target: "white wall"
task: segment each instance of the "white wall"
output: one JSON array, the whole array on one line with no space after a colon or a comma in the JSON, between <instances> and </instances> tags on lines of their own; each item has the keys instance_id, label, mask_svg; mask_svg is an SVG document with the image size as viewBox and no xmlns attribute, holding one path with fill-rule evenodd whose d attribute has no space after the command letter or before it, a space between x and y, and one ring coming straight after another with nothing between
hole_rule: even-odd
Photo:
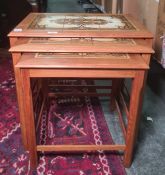
<instances>
[{"instance_id":1,"label":"white wall","mask_svg":"<svg viewBox=\"0 0 165 175\"><path fill-rule=\"evenodd\" d=\"M158 9L159 0L123 0L124 4L123 12L128 14L132 14L135 18L139 19L148 29L149 30L155 35L156 31L156 25L157 21Z\"/></svg>"}]
</instances>

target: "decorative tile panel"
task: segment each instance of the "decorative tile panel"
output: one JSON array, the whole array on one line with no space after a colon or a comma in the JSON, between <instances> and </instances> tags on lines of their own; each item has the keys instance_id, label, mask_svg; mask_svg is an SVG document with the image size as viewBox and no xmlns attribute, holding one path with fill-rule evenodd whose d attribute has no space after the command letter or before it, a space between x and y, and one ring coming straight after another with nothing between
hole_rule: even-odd
<instances>
[{"instance_id":1,"label":"decorative tile panel","mask_svg":"<svg viewBox=\"0 0 165 175\"><path fill-rule=\"evenodd\" d=\"M91 16L83 15L76 16L74 15L69 15L63 16L65 15L45 14L41 14L37 16L34 21L30 24L29 29L42 29L66 30L112 30L136 30L135 26L125 17L121 15L104 15L106 16L100 15L89 15Z\"/></svg>"},{"instance_id":2,"label":"decorative tile panel","mask_svg":"<svg viewBox=\"0 0 165 175\"><path fill-rule=\"evenodd\" d=\"M65 56L66 57L69 59L69 57L75 58L73 57L81 58L79 57L84 58L88 58L86 59L90 58L92 59L93 58L102 58L107 59L105 58L110 59L128 59L130 58L128 54L118 54L114 53L116 54L112 53L36 53L35 58L54 58L52 59L63 57Z\"/></svg>"},{"instance_id":3,"label":"decorative tile panel","mask_svg":"<svg viewBox=\"0 0 165 175\"><path fill-rule=\"evenodd\" d=\"M134 40L132 39L113 38L33 38L29 40L28 43L39 44L82 44L80 45L86 44L84 45L89 44L103 44L101 43L106 44L110 43L119 44L127 44L132 45L136 44Z\"/></svg>"}]
</instances>

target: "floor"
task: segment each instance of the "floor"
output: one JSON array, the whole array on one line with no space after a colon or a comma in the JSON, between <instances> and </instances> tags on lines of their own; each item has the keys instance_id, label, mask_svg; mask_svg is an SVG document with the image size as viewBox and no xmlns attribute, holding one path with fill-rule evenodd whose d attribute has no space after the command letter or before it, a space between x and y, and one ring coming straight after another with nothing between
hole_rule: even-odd
<instances>
[{"instance_id":1,"label":"floor","mask_svg":"<svg viewBox=\"0 0 165 175\"><path fill-rule=\"evenodd\" d=\"M149 72L145 94L144 99L143 109L141 117L140 129L133 163L130 169L126 169L128 175L163 175L165 172L165 126L165 91L164 93L165 85L165 71L161 67L156 61L152 60L151 64L151 68ZM81 13L85 11L80 4L75 0L48 0L48 5L47 12L61 12L70 13L79 12ZM109 128L112 129L116 121L115 117L113 122L109 122L108 111L108 103L105 98L102 103L105 115L109 124ZM122 142L121 134L116 135L118 136L114 136L114 139L118 142Z\"/></svg>"},{"instance_id":2,"label":"floor","mask_svg":"<svg viewBox=\"0 0 165 175\"><path fill-rule=\"evenodd\" d=\"M151 62L150 69L148 76L147 85L145 91L143 104L143 108L142 112L138 138L136 147L134 155L134 159L132 165L129 169L126 169L127 175L163 175L165 172L165 133L165 92L163 91L165 88L165 71L156 61L152 60ZM117 127L118 123L118 119L117 114L110 122L109 111L109 102L105 99L101 100L104 113L108 123L110 132L111 132L113 139L117 143L123 143L122 135L119 126Z\"/></svg>"},{"instance_id":3,"label":"floor","mask_svg":"<svg viewBox=\"0 0 165 175\"><path fill-rule=\"evenodd\" d=\"M48 3L47 12L65 13L83 13L84 11L84 9L78 4L77 0L48 0Z\"/></svg>"}]
</instances>

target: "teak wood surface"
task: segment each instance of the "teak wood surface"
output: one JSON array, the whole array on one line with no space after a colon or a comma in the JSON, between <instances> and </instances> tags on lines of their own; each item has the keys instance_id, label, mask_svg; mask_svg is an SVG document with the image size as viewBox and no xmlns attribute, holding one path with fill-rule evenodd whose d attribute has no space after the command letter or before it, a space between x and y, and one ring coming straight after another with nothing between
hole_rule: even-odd
<instances>
[{"instance_id":1,"label":"teak wood surface","mask_svg":"<svg viewBox=\"0 0 165 175\"><path fill-rule=\"evenodd\" d=\"M96 150L97 148L105 150L124 150L124 164L127 168L131 164L135 133L134 131L136 127L136 123L139 117L139 110L142 86L144 81L145 69L133 70L127 69L120 71L120 69L110 70L106 70L106 72L95 69L94 72L89 69L84 74L84 70L78 70L79 73L76 72L72 73L72 69L60 69L61 72L59 74L58 70L51 69L39 68L41 69L35 68L30 68L28 64L27 68L21 68L22 85L21 86L24 90L24 101L26 98L26 108L24 109L26 116L25 114L24 118L26 125L31 127L26 128L28 135L26 139L29 141L28 145L28 149L30 152L31 164L34 168L36 166L37 158L37 150L48 151L52 150L57 151L69 151L69 148L71 148L70 151L80 151L84 150L88 151L94 149L92 150ZM39 78L43 77L70 78L93 78L97 77L102 78L116 78L120 77L127 78L125 77L133 78L133 86L131 94L131 104L129 114L129 122L127 128L126 141L126 145L112 145L106 146L102 145L98 146L90 146L77 145L78 148L74 150L75 145L72 148L71 144L67 149L67 146L57 146L59 145L53 146L54 145L48 146L37 146L36 142L35 129L33 118L34 118L33 113L32 98L30 84L30 78L32 77ZM43 73L46 72L46 75Z\"/></svg>"},{"instance_id":2,"label":"teak wood surface","mask_svg":"<svg viewBox=\"0 0 165 175\"><path fill-rule=\"evenodd\" d=\"M21 56L21 60L17 63L16 67L25 68L43 68L54 69L52 68L59 69L65 68L68 69L105 69L103 70L110 69L131 69L149 69L149 67L145 61L144 61L143 57L138 54L121 55L122 56L114 55L108 55L106 58L104 54L102 56L100 53L98 57L96 54L96 56L92 58L87 56L78 56L72 55L74 56L67 54L68 55L58 54L51 55L53 57L49 58L49 53L48 55L44 54L45 58L37 58L34 54L30 53L26 53Z\"/></svg>"},{"instance_id":3,"label":"teak wood surface","mask_svg":"<svg viewBox=\"0 0 165 175\"><path fill-rule=\"evenodd\" d=\"M87 41L81 42L81 40L77 42L69 42L55 43L51 44L47 43L46 44L41 42L39 43L31 43L29 42L23 43L22 39L17 41L15 46L11 47L10 51L13 52L35 52L33 53L40 52L49 52L47 53L54 52L64 53L66 52L77 53L75 52L80 53L84 52L87 53L112 53L153 53L153 50L149 47L145 45L139 44L135 42L136 43L127 42L129 43L116 42L118 43L108 42L97 42Z\"/></svg>"},{"instance_id":4,"label":"teak wood surface","mask_svg":"<svg viewBox=\"0 0 165 175\"><path fill-rule=\"evenodd\" d=\"M25 148L29 151L30 155L31 166L34 168L37 164L37 151L72 151L76 150L79 151L103 149L106 150L124 150L124 158L123 162L126 168L127 167L131 166L133 150L137 136L138 126L144 90L151 53L153 53L152 46L152 34L145 29L140 23L128 15L94 14L47 14L31 13L9 34L14 68L16 81L17 93L20 115L22 137ZM124 132L126 142L125 145L69 145L68 147L64 145L59 146L47 145L37 145L35 132L36 128L34 121L34 117L30 79L33 78L44 78L50 77L57 78L101 78L106 79L113 78L112 93L112 99L114 100L119 93L123 82L123 78L129 78L133 79L132 84L132 88L130 96L130 104L129 111L127 111L128 117L129 115L127 128ZM60 16L64 17L71 16L74 18L78 16L88 24L87 18L95 16L99 18L106 17L110 18L113 17L122 19L126 25L127 29L106 29L101 27L101 26L90 29L86 27L77 29L78 28L41 28L37 29L36 19L40 19L40 16ZM99 22L95 19L96 24Z\"/></svg>"},{"instance_id":5,"label":"teak wood surface","mask_svg":"<svg viewBox=\"0 0 165 175\"><path fill-rule=\"evenodd\" d=\"M119 30L105 29L103 30L102 28L88 29L83 30L79 29L69 29L61 27L62 28L54 29L55 28L47 29L43 28L37 29L30 28L30 26L40 15L49 16L79 16L94 17L92 16L101 17L109 17L114 16L114 15L111 14L85 14L77 13L79 14L63 13L52 13L48 14L36 13L31 13L14 29L10 32L9 37L63 37L61 38L70 37L96 37L101 37L124 38L145 38L152 39L153 35L142 25L130 15L115 15L119 17L123 17L136 29L130 30L125 30L117 29Z\"/></svg>"}]
</instances>

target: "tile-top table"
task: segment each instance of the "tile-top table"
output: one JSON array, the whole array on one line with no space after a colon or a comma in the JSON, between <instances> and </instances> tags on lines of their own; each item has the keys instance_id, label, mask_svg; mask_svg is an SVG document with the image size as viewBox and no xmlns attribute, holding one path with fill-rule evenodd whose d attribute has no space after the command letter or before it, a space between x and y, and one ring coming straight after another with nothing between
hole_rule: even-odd
<instances>
[{"instance_id":1,"label":"tile-top table","mask_svg":"<svg viewBox=\"0 0 165 175\"><path fill-rule=\"evenodd\" d=\"M145 29L140 23L128 15L119 15L97 14L59 14L53 14L31 13L14 29L13 29L9 35L10 38L21 37L114 37L120 38L118 37L127 38L144 38L151 39L153 38L152 34Z\"/></svg>"},{"instance_id":2,"label":"tile-top table","mask_svg":"<svg viewBox=\"0 0 165 175\"><path fill-rule=\"evenodd\" d=\"M87 150L96 150L100 149L107 150L124 150L124 164L126 167L130 166L132 157L133 148L137 133L139 113L140 113L145 82L148 67L151 54L153 51L151 47L152 43L152 34L145 29L140 23L128 15L89 14L53 14L31 13L14 29L9 33L14 68L16 81L18 101L19 105L21 127L24 146L30 153L31 166L36 167L37 151L68 151L74 149L78 151ZM113 91L115 92L121 84L121 78L132 78L132 89L130 98L130 102L128 122L128 126L124 129L126 145L68 145L37 145L36 142L32 96L30 78L47 78L51 77L58 78L112 78L116 80L112 85L112 95L116 95Z\"/></svg>"}]
</instances>

